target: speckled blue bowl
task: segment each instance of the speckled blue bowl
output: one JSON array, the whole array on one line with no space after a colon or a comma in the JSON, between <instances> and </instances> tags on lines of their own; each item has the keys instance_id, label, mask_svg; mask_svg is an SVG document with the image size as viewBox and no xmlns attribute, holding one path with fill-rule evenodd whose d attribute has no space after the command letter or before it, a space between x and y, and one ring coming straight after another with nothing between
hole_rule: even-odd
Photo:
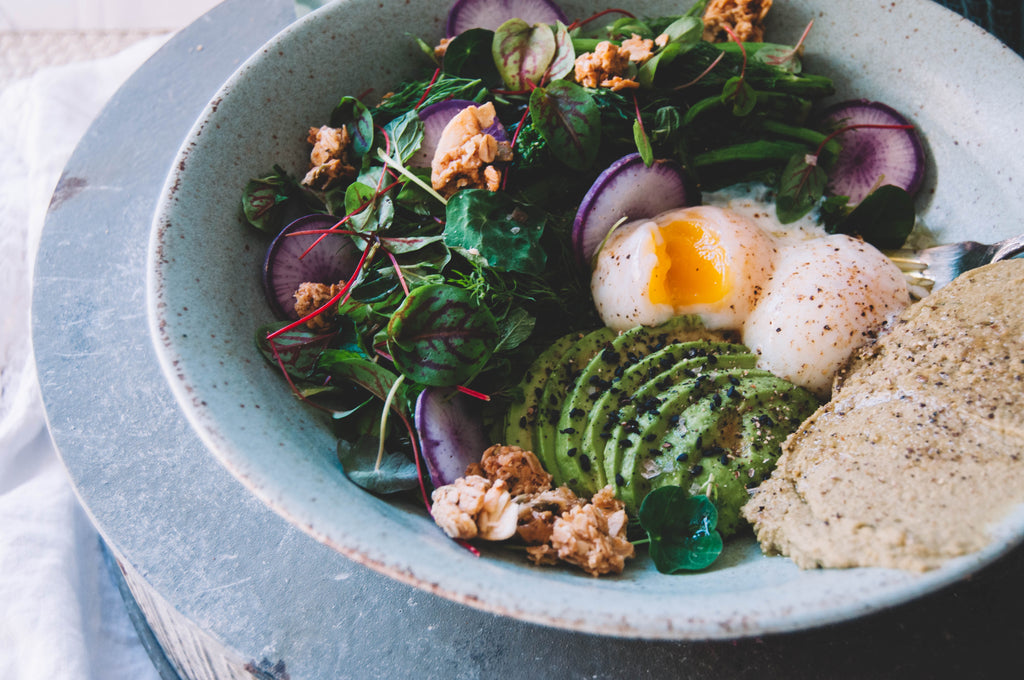
<instances>
[{"instance_id":1,"label":"speckled blue bowl","mask_svg":"<svg viewBox=\"0 0 1024 680\"><path fill-rule=\"evenodd\" d=\"M330 5L294 24L249 59L214 97L183 145L171 171L154 221L150 251L149 312L152 336L167 377L187 417L212 452L250 490L291 522L354 560L429 591L492 612L569 629L622 636L677 639L722 638L802 629L863 615L931 591L967 575L1015 545L1024 531L1022 517L1007 520L990 548L923 575L876 569L800 571L784 558L765 558L751 539L732 542L715 566L704 573L671 577L660 575L644 560L638 560L620 577L595 580L567 570L533 568L517 555L499 552L478 559L442 535L419 506L384 501L353 486L338 468L333 437L319 417L295 401L275 371L257 354L252 340L256 327L272 317L258 281L265 242L240 219L239 198L244 182L278 164L299 175L306 161L302 139L309 124L321 124L341 94L384 93L410 73L419 54L408 33L436 42L442 33L446 7L435 0L382 3L375 0L351 0ZM795 41L809 20L815 21L806 56L815 70L833 75L842 95L884 100L913 118L926 137L929 175L919 200L920 214L939 240L995 240L1019 230L1024 209L1024 144L1018 128L1024 105L1024 61L972 23L926 0L902 0L866 5L834 0L776 2L769 30L778 42ZM638 15L679 12L677 1L632 3ZM596 5L584 2L564 2L569 17L587 16Z\"/></svg>"}]
</instances>

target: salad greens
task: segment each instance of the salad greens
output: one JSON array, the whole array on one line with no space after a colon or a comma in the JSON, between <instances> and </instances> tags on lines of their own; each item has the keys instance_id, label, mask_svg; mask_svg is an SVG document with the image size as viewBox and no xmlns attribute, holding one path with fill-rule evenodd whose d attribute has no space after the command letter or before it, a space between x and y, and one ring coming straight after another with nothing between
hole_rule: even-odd
<instances>
[{"instance_id":1,"label":"salad greens","mask_svg":"<svg viewBox=\"0 0 1024 680\"><path fill-rule=\"evenodd\" d=\"M330 414L339 434L339 458L353 481L379 494L413 488L418 475L406 452L416 445L410 421L417 395L429 386L450 386L489 397L499 409L532 359L558 336L600 326L589 296L589 273L573 256L570 239L573 217L586 190L609 163L637 150L648 166L657 158L675 159L705 191L752 180L777 187L779 216L788 222L818 207L825 192L824 170L839 153L839 143L808 123L816 102L834 92L830 78L805 71L801 45L709 43L701 39L703 1L679 16L641 18L617 10L597 21L532 25L514 18L495 30L472 28L452 38L439 58L425 41L422 72L373 105L344 92L324 120L349 132L358 173L352 181L324 189L310 189L279 166L248 182L241 197L244 216L255 229L274 235L295 218L314 212L337 217L336 232L348 234L362 255L359 266L329 305L336 314L332 330L316 333L293 321L260 326L255 338L264 357L280 369L299 398ZM512 159L504 171L501 190L465 189L445 198L431 188L430 170L412 162L424 141L424 124L417 113L431 104L454 99L493 103L511 138ZM666 572L707 567L721 549L712 504L663 488L650 496L640 512L658 568ZM634 85L623 88L582 85L573 77L575 59L606 41L618 45L633 38L655 41L650 57L626 73ZM869 231L839 200L829 204L833 227ZM382 401L394 418L381 417ZM682 529L669 517L686 517Z\"/></svg>"}]
</instances>

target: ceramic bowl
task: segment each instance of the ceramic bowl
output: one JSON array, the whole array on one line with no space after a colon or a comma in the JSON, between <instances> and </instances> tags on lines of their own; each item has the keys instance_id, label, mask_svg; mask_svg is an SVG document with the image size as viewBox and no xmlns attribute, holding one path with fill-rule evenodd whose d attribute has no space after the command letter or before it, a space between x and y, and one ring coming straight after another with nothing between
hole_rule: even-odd
<instances>
[{"instance_id":1,"label":"ceramic bowl","mask_svg":"<svg viewBox=\"0 0 1024 680\"><path fill-rule=\"evenodd\" d=\"M723 638L803 629L854 617L902 602L966 576L1019 541L1024 524L1019 517L1009 520L989 548L922 575L879 569L801 571L785 558L763 556L753 539L732 540L714 567L697 574L665 577L639 558L621 576L596 580L573 570L533 568L517 554L498 550L477 558L438 531L421 506L380 499L354 486L339 469L333 436L322 418L295 400L275 370L258 355L253 340L256 327L272 318L258 279L266 241L241 221L240 195L245 182L278 164L301 177L308 157L303 138L309 125L322 123L342 94L382 95L408 75L422 57L410 34L435 43L442 34L447 6L434 0L383 3L376 0L349 0L329 5L290 26L244 63L215 96L182 145L168 178L153 226L150 249L149 312L152 334L163 368L184 413L214 455L253 493L298 527L352 559L405 582L474 607L525 620L591 633L665 639ZM812 69L833 76L841 97L865 97L889 103L916 121L926 140L929 176L918 201L920 216L939 241L995 240L1018 230L1024 210L1024 140L1017 128L1024 105L1024 62L975 25L926 0L901 0L867 5L836 0L789 0L774 7L768 30L775 41L794 43L813 18L806 59ZM638 15L678 14L678 2L632 2ZM569 17L585 17L604 7L585 2L564 2Z\"/></svg>"}]
</instances>

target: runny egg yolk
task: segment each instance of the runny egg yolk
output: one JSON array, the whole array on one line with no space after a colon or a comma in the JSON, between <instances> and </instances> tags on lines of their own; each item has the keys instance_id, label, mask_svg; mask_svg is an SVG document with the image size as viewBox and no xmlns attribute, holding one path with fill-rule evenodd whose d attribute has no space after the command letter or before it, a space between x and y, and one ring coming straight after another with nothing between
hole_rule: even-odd
<instances>
[{"instance_id":1,"label":"runny egg yolk","mask_svg":"<svg viewBox=\"0 0 1024 680\"><path fill-rule=\"evenodd\" d=\"M662 241L655 246L657 264L652 268L649 289L649 300L655 304L665 304L677 307L682 305L714 303L724 298L730 291L727 275L727 258L725 250L715 230L707 229L697 220L674 220L660 226Z\"/></svg>"}]
</instances>

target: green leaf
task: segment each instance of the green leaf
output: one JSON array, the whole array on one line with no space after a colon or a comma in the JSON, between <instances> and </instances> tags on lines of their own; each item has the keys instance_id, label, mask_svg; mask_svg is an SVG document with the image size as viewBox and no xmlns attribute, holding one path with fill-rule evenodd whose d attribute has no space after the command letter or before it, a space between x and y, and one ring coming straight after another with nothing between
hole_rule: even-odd
<instances>
[{"instance_id":1,"label":"green leaf","mask_svg":"<svg viewBox=\"0 0 1024 680\"><path fill-rule=\"evenodd\" d=\"M347 128L353 144L352 148L359 156L363 156L372 148L373 140L373 118L366 106L355 97L346 96L341 99L332 112L330 119L331 126L337 128L344 126Z\"/></svg>"},{"instance_id":2,"label":"green leaf","mask_svg":"<svg viewBox=\"0 0 1024 680\"><path fill-rule=\"evenodd\" d=\"M349 381L358 385L383 401L387 396L398 377L391 371L355 352L344 350L324 350L319 361L319 367L329 372L332 377L338 380ZM411 417L410 399L406 385L401 385L398 397L393 400L391 408L405 419Z\"/></svg>"},{"instance_id":3,"label":"green leaf","mask_svg":"<svg viewBox=\"0 0 1024 680\"><path fill-rule=\"evenodd\" d=\"M530 118L551 149L552 155L572 169L581 170L589 169L595 161L598 153L601 136L601 119L600 110L590 93L578 84L565 80L558 80L548 86L534 89L530 97Z\"/></svg>"},{"instance_id":4,"label":"green leaf","mask_svg":"<svg viewBox=\"0 0 1024 680\"><path fill-rule=\"evenodd\" d=\"M540 82L556 54L557 46L554 31L547 24L536 24L532 26L522 19L510 19L501 25L495 33L492 45L492 55L499 72L507 88L514 91L525 91L529 86Z\"/></svg>"},{"instance_id":5,"label":"green leaf","mask_svg":"<svg viewBox=\"0 0 1024 680\"><path fill-rule=\"evenodd\" d=\"M343 439L338 440L337 451L338 459L346 476L355 484L369 491L380 494L391 494L416 488L420 484L416 464L401 452L385 453L381 460L380 467L376 466L378 455L379 441L376 437L364 435L354 442L349 442Z\"/></svg>"},{"instance_id":6,"label":"green leaf","mask_svg":"<svg viewBox=\"0 0 1024 680\"><path fill-rule=\"evenodd\" d=\"M734 116L743 117L749 114L753 109L757 101L757 96L753 87L741 76L734 76L724 83L722 98L724 103L732 105L732 109Z\"/></svg>"},{"instance_id":7,"label":"green leaf","mask_svg":"<svg viewBox=\"0 0 1024 680\"><path fill-rule=\"evenodd\" d=\"M408 161L419 149L422 143L424 135L424 124L416 111L409 111L405 115L397 117L384 126L384 131L390 143L390 154L393 158L398 157L403 163Z\"/></svg>"},{"instance_id":8,"label":"green leaf","mask_svg":"<svg viewBox=\"0 0 1024 680\"><path fill-rule=\"evenodd\" d=\"M832 231L859 236L869 243L880 249L897 249L902 247L914 226L916 217L913 198L902 188L892 185L882 185L864 198Z\"/></svg>"},{"instance_id":9,"label":"green leaf","mask_svg":"<svg viewBox=\"0 0 1024 680\"><path fill-rule=\"evenodd\" d=\"M499 339L495 348L495 352L512 350L520 345L530 337L536 324L536 319L521 307L517 307L497 323Z\"/></svg>"},{"instance_id":10,"label":"green leaf","mask_svg":"<svg viewBox=\"0 0 1024 680\"><path fill-rule=\"evenodd\" d=\"M452 196L447 205L444 239L446 245L472 257L483 265L506 270L538 275L543 273L547 262L545 249L540 244L546 221L544 217L519 205L507 194L478 189L459 191Z\"/></svg>"},{"instance_id":11,"label":"green leaf","mask_svg":"<svg viewBox=\"0 0 1024 680\"><path fill-rule=\"evenodd\" d=\"M641 87L648 89L654 87L654 83L658 68L663 65L668 65L677 57L685 51L682 45L678 43L669 43L638 68L637 81Z\"/></svg>"},{"instance_id":12,"label":"green leaf","mask_svg":"<svg viewBox=\"0 0 1024 680\"><path fill-rule=\"evenodd\" d=\"M497 342L497 329L495 320L487 309L478 305L467 290L445 284L423 286L413 290L391 318L387 329L388 347L397 368L410 379L423 385L440 386L452 386L465 383L480 371L492 354Z\"/></svg>"},{"instance_id":13,"label":"green leaf","mask_svg":"<svg viewBox=\"0 0 1024 680\"><path fill-rule=\"evenodd\" d=\"M715 506L706 496L700 495L691 496L682 488L675 486L664 486L654 490L645 497L638 512L639 521L650 539L649 552L659 572L668 574L705 569L717 559L723 548L722 537L716 529L718 516Z\"/></svg>"},{"instance_id":14,"label":"green leaf","mask_svg":"<svg viewBox=\"0 0 1024 680\"><path fill-rule=\"evenodd\" d=\"M638 118L633 125L633 137L638 151L645 165L649 167L653 161L654 155L650 140L643 127L640 120Z\"/></svg>"},{"instance_id":15,"label":"green leaf","mask_svg":"<svg viewBox=\"0 0 1024 680\"><path fill-rule=\"evenodd\" d=\"M822 197L827 181L826 173L817 163L815 157L807 154L795 154L790 158L780 177L776 201L776 213L780 222L786 224L796 221L808 213Z\"/></svg>"},{"instance_id":16,"label":"green leaf","mask_svg":"<svg viewBox=\"0 0 1024 680\"><path fill-rule=\"evenodd\" d=\"M802 63L798 50L792 46L764 43L760 48L753 52L753 59L795 75L802 71Z\"/></svg>"},{"instance_id":17,"label":"green leaf","mask_svg":"<svg viewBox=\"0 0 1024 680\"><path fill-rule=\"evenodd\" d=\"M482 28L473 28L463 32L451 40L446 47L442 65L446 74L465 78L499 82L501 78L492 55L492 46L494 42L494 31Z\"/></svg>"}]
</instances>

